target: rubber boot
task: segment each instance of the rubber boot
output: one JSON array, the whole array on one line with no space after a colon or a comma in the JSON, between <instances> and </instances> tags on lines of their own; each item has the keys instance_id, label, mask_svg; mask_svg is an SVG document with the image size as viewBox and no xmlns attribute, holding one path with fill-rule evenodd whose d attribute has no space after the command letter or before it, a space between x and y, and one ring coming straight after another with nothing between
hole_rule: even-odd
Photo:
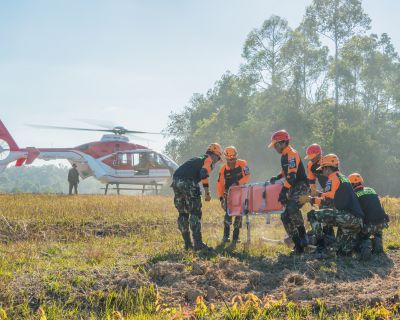
<instances>
[{"instance_id":1,"label":"rubber boot","mask_svg":"<svg viewBox=\"0 0 400 320\"><path fill-rule=\"evenodd\" d=\"M374 255L375 254L380 254L384 252L383 245L383 241L382 236L376 236L375 234L372 245Z\"/></svg>"},{"instance_id":2,"label":"rubber boot","mask_svg":"<svg viewBox=\"0 0 400 320\"><path fill-rule=\"evenodd\" d=\"M211 248L205 244L202 240L202 235L200 227L197 232L193 232L194 248L195 251L199 251L204 250L209 251L213 249Z\"/></svg>"},{"instance_id":3,"label":"rubber boot","mask_svg":"<svg viewBox=\"0 0 400 320\"><path fill-rule=\"evenodd\" d=\"M371 257L372 251L372 247L371 240L369 239L364 239L361 241L360 248L360 254L361 260L369 260Z\"/></svg>"},{"instance_id":4,"label":"rubber boot","mask_svg":"<svg viewBox=\"0 0 400 320\"><path fill-rule=\"evenodd\" d=\"M185 246L185 250L189 250L193 249L193 245L190 237L190 233L188 232L184 232L183 234L182 232L182 236L184 241Z\"/></svg>"},{"instance_id":5,"label":"rubber boot","mask_svg":"<svg viewBox=\"0 0 400 320\"><path fill-rule=\"evenodd\" d=\"M222 242L225 243L230 242L230 226L226 224L224 224L224 232Z\"/></svg>"},{"instance_id":6,"label":"rubber boot","mask_svg":"<svg viewBox=\"0 0 400 320\"><path fill-rule=\"evenodd\" d=\"M240 229L238 228L234 228L233 233L233 242L238 243L240 242L239 237Z\"/></svg>"}]
</instances>

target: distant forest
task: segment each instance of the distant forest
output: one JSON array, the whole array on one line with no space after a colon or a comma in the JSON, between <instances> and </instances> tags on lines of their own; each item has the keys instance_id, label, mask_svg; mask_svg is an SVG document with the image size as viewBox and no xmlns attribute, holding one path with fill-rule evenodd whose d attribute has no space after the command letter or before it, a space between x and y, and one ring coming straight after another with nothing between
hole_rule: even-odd
<instances>
[{"instance_id":1,"label":"distant forest","mask_svg":"<svg viewBox=\"0 0 400 320\"><path fill-rule=\"evenodd\" d=\"M0 192L10 192L17 193L21 192L38 193L68 193L68 183L67 179L69 167L64 166L48 165L43 166L38 166L10 167L8 168L0 174ZM93 178L89 178L80 182L79 187L79 193L101 193L103 192L100 188L104 186Z\"/></svg>"},{"instance_id":2,"label":"distant forest","mask_svg":"<svg viewBox=\"0 0 400 320\"><path fill-rule=\"evenodd\" d=\"M237 74L226 72L205 94L195 94L182 112L172 113L165 132L171 138L166 148L166 153L179 163L202 153L210 142L218 142L224 146L234 145L238 148L240 156L248 161L253 174L252 181L265 180L279 171L279 157L274 150L266 150L272 132L283 128L287 129L293 138L292 145L304 156L308 144L320 143L325 153L335 153L340 157L342 170L346 175L356 171L363 175L367 184L375 188L380 194L400 196L400 61L389 35L385 33L379 35L370 33L371 20L364 11L360 0L315 0L306 8L302 22L297 26L289 26L285 17L271 16L259 27L250 31L243 47L242 56L244 60Z\"/></svg>"}]
</instances>

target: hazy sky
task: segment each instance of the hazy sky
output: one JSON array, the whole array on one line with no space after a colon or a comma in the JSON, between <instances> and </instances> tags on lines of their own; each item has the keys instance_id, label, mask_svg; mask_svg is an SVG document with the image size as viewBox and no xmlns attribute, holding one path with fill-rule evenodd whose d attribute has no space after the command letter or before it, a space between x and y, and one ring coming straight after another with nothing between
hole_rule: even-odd
<instances>
[{"instance_id":1,"label":"hazy sky","mask_svg":"<svg viewBox=\"0 0 400 320\"><path fill-rule=\"evenodd\" d=\"M86 126L74 119L83 118L108 120L131 129L159 131L166 127L169 113L181 110L195 92L205 93L226 70L237 71L241 61L242 46L247 35L252 29L258 27L272 14L277 14L287 19L293 28L299 23L310 0L196 0L147 1L55 0L0 0L0 117L14 136L19 146L56 147L68 147L99 139L102 133L70 132L40 130L23 125L27 123L70 126ZM398 15L400 8L400 0L364 0L364 8L373 20L371 32L378 33L387 32L399 51L400 39ZM160 150L165 142L161 138L149 145Z\"/></svg>"}]
</instances>

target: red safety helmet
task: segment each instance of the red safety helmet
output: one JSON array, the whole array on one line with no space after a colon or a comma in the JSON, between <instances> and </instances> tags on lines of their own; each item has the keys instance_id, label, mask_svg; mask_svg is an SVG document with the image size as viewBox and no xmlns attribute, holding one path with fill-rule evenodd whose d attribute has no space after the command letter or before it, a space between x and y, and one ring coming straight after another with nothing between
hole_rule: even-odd
<instances>
[{"instance_id":1,"label":"red safety helmet","mask_svg":"<svg viewBox=\"0 0 400 320\"><path fill-rule=\"evenodd\" d=\"M305 160L312 160L316 157L322 154L322 150L320 145L318 144L312 144L307 148L306 153L307 154L305 158Z\"/></svg>"},{"instance_id":2,"label":"red safety helmet","mask_svg":"<svg viewBox=\"0 0 400 320\"><path fill-rule=\"evenodd\" d=\"M271 142L268 146L268 148L274 147L277 142L284 141L288 141L291 139L289 133L285 130L280 130L273 133L273 135L271 137Z\"/></svg>"}]
</instances>

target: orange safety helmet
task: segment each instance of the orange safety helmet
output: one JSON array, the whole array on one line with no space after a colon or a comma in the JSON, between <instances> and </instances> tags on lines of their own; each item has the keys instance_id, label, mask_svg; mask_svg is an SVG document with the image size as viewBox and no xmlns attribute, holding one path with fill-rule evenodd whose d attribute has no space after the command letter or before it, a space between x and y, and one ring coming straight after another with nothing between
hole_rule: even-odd
<instances>
[{"instance_id":1,"label":"orange safety helmet","mask_svg":"<svg viewBox=\"0 0 400 320\"><path fill-rule=\"evenodd\" d=\"M221 146L217 143L211 143L207 149L207 152L211 152L220 157L221 159L222 155L222 150Z\"/></svg>"},{"instance_id":2,"label":"orange safety helmet","mask_svg":"<svg viewBox=\"0 0 400 320\"><path fill-rule=\"evenodd\" d=\"M277 142L284 141L288 141L291 139L289 133L285 130L277 130L271 137L271 142L268 146L268 148L274 147Z\"/></svg>"},{"instance_id":3,"label":"orange safety helmet","mask_svg":"<svg viewBox=\"0 0 400 320\"><path fill-rule=\"evenodd\" d=\"M337 155L333 154L329 154L324 156L323 156L320 161L320 167L316 170L320 170L324 167L339 167L340 161Z\"/></svg>"},{"instance_id":4,"label":"orange safety helmet","mask_svg":"<svg viewBox=\"0 0 400 320\"><path fill-rule=\"evenodd\" d=\"M362 176L358 173L353 173L349 175L348 178L351 184L363 184L364 182L364 180Z\"/></svg>"},{"instance_id":5,"label":"orange safety helmet","mask_svg":"<svg viewBox=\"0 0 400 320\"><path fill-rule=\"evenodd\" d=\"M307 148L306 153L307 154L305 158L305 160L312 160L317 157L317 156L322 155L322 150L320 145L318 144L312 144Z\"/></svg>"},{"instance_id":6,"label":"orange safety helmet","mask_svg":"<svg viewBox=\"0 0 400 320\"><path fill-rule=\"evenodd\" d=\"M233 146L228 146L230 147L226 147L224 153L226 159L229 160L234 159L236 158L238 153L236 148Z\"/></svg>"}]
</instances>

